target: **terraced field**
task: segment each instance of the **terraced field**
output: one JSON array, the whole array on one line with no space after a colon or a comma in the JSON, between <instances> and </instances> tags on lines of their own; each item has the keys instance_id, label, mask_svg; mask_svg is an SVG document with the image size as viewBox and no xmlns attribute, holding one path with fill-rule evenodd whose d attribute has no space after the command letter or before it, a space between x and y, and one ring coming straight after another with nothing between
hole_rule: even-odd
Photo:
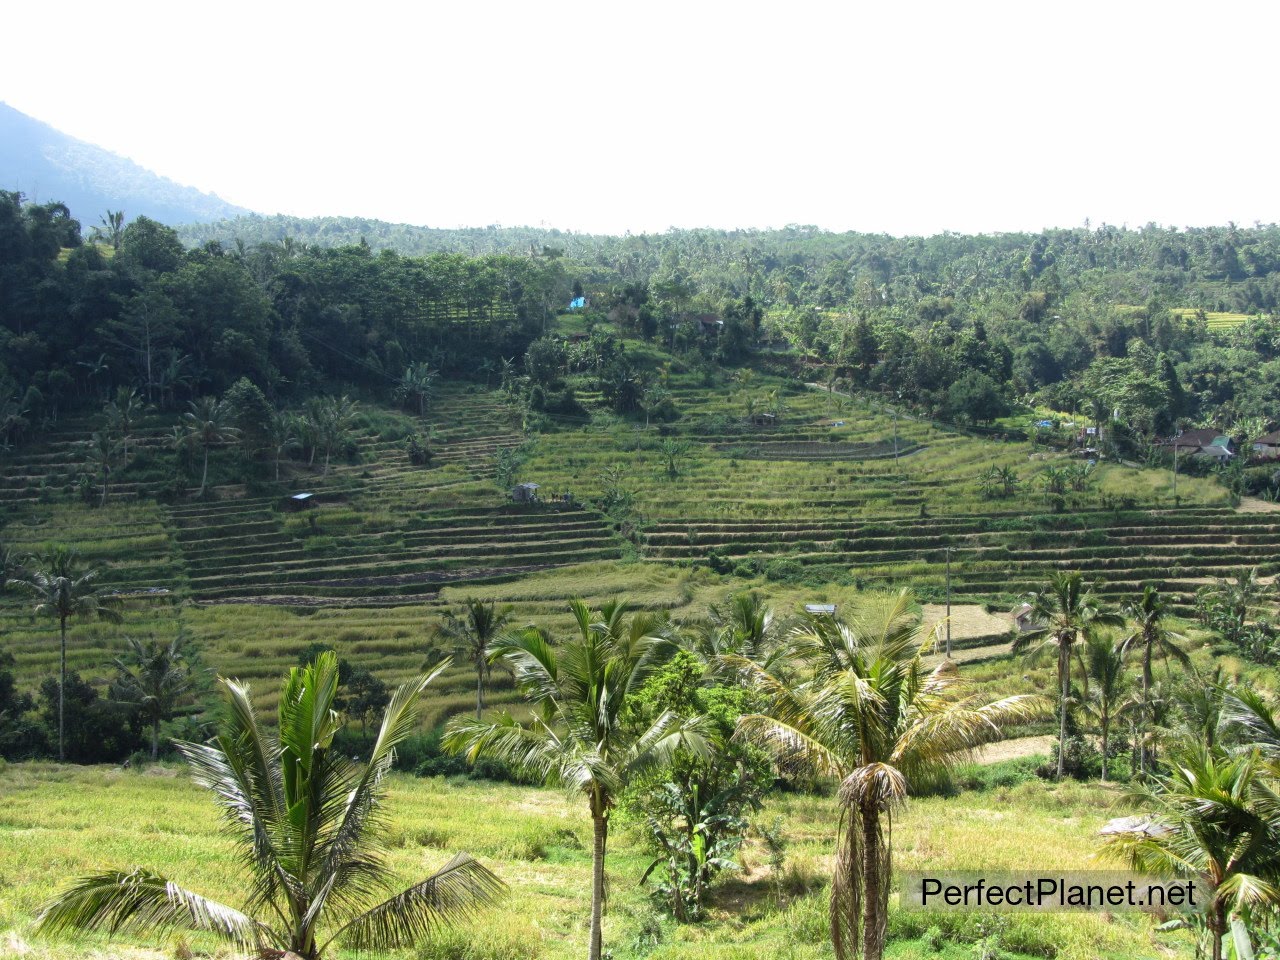
<instances>
[{"instance_id":1,"label":"terraced field","mask_svg":"<svg viewBox=\"0 0 1280 960\"><path fill-rule=\"evenodd\" d=\"M1105 593L1118 598L1150 578L1188 595L1204 579L1256 564L1270 575L1280 571L1280 514L1234 512L1220 486L1183 477L1174 507L1167 473L1103 466L1090 492L1068 495L1063 514L1047 513L1037 476L1062 459L1022 444L981 440L901 417L896 421L886 409L761 378L752 391L777 390L786 403L781 420L766 429L745 426L742 387L676 374L670 386L683 418L662 430L685 444L673 477L658 429L621 422L587 403L590 415L528 439L519 432L501 395L466 384L447 385L430 411L435 458L429 468L409 464L402 437L423 425L390 411L373 411L352 462L336 463L327 477L301 464L287 464L281 488L214 487L211 498L162 505L143 495L155 480L132 481L125 470L104 510L76 504L60 482L33 483L46 467L69 483L77 464L75 445L91 424L68 424L46 443L10 454L0 485L5 538L21 551L56 542L75 542L125 609L122 625L72 621L71 665L100 677L127 635L167 637L182 628L198 641L210 666L253 682L268 707L279 675L310 643L326 643L393 682L450 652L436 633L445 610L474 594L510 605L513 620L570 629L567 600L580 595L595 603L620 596L691 622L730 591L751 583L787 613L806 601L845 602L860 588L909 584L927 599L943 593L945 549L951 547L955 599L1006 606L1058 566L1106 577ZM53 669L57 624L32 618L27 601L10 594L0 608L4 642L31 683ZM574 496L574 504L512 505L492 481L494 458L505 447L522 451L520 477ZM443 678L430 720L470 706L473 675L461 662ZM628 542L591 503L612 483L631 497L635 535ZM983 500L976 478L993 464L1019 473L1021 490L1010 500ZM958 639L957 660L995 664L1007 649L1003 636ZM280 509L284 491L313 491L316 507L296 514ZM146 424L141 448L160 456L162 422ZM501 705L512 693L500 675L492 701ZM769 565L784 560L784 579Z\"/></svg>"}]
</instances>

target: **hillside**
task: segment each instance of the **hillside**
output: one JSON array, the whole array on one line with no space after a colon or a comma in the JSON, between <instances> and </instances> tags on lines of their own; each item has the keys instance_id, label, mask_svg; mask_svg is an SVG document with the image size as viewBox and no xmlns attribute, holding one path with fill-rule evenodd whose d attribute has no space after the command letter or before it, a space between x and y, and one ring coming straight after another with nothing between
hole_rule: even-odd
<instances>
[{"instance_id":1,"label":"hillside","mask_svg":"<svg viewBox=\"0 0 1280 960\"><path fill-rule=\"evenodd\" d=\"M210 194L176 182L144 168L130 160L63 133L0 102L0 189L17 191L38 202L62 201L91 225L105 210L122 210L130 220L139 215L170 224L220 220L249 212Z\"/></svg>"}]
</instances>

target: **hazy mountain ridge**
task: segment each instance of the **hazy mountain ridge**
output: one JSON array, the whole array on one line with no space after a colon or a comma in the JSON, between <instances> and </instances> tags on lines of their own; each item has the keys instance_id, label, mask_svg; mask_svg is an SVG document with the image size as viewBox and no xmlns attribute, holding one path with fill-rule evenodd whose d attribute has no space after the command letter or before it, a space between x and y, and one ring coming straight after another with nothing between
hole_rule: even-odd
<instances>
[{"instance_id":1,"label":"hazy mountain ridge","mask_svg":"<svg viewBox=\"0 0 1280 960\"><path fill-rule=\"evenodd\" d=\"M20 191L32 200L42 202L61 201L90 224L107 209L123 210L129 220L141 215L170 224L212 221L236 217L249 212L220 198L155 173L126 158L66 134L5 104L0 102L0 189Z\"/></svg>"}]
</instances>

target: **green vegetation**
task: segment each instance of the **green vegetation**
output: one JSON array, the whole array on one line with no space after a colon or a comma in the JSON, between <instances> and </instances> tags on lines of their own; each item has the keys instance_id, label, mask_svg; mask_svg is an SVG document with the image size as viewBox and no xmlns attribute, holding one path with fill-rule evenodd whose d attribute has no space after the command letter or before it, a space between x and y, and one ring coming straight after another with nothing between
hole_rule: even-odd
<instances>
[{"instance_id":1,"label":"green vegetation","mask_svg":"<svg viewBox=\"0 0 1280 960\"><path fill-rule=\"evenodd\" d=\"M388 883L421 879L423 851L466 845L515 892L478 932L379 921L332 946L410 947L426 959L517 960L574 955L665 958L950 956L1132 957L1191 946L1135 917L923 915L897 909L891 864L1065 869L1087 865L1108 802L1129 813L1175 810L1187 790L1172 767L1195 742L1208 793L1243 796L1228 818L1267 820L1277 778L1271 705L1280 653L1273 580L1280 570L1277 472L1248 446L1275 425L1277 231L1055 231L1038 236L897 240L799 230L731 235L679 230L659 238L570 238L514 248L500 230L486 249L415 256L278 240L186 248L167 227L111 213L88 244L67 209L0 193L0 560L0 756L138 764L140 776L12 763L0 783L39 798L6 807L0 849L16 858L0 933L56 951L70 942L32 932L57 880L89 875L49 928L120 922L140 947L154 921L195 921L173 952L214 950L211 930L315 957L341 925L377 899L360 881L339 896L303 848L332 841L327 823L360 769L391 788L389 819L369 831ZM287 847L246 907L232 844L211 839L167 765L177 740L190 760L262 744L296 818L249 818ZM1213 839L1262 849L1249 863L1159 867L1205 875L1227 911L1191 929L1209 951L1232 920L1253 937L1274 918L1269 899L1235 892L1277 882L1270 831L1250 828ZM68 819L66 796L83 783L138 803L166 795L177 811L132 847L96 819ZM246 721L214 746L194 747L218 720L203 665L230 677L237 716L276 713L278 733ZM1235 458L1172 457L1160 438L1196 425L1235 444ZM435 678L415 725L390 687L418 690L425 670ZM227 909L159 887L177 869ZM75 548L90 579L39 563ZM301 702L317 704L317 736L294 737ZM1171 305L1250 314L1230 328ZM1057 647L1056 669L1014 655L1037 644ZM163 838L194 823L197 839L186 852ZM95 853L67 853L68 831L94 840ZM1007 732L1008 754L971 754ZM1146 788L1128 800L1094 779ZM545 782L570 787L573 806L540 789ZM65 604L38 584L66 579ZM316 796L293 789L318 768ZM1005 611L1029 601L1017 631Z\"/></svg>"}]
</instances>

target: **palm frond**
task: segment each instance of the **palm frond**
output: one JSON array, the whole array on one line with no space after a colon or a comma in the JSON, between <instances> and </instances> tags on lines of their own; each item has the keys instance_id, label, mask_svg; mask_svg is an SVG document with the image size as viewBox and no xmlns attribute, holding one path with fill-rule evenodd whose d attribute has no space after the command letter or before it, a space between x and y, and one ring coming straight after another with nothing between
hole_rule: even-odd
<instances>
[{"instance_id":1,"label":"palm frond","mask_svg":"<svg viewBox=\"0 0 1280 960\"><path fill-rule=\"evenodd\" d=\"M212 933L245 947L272 942L273 935L269 928L235 909L186 890L150 871L139 868L131 871L114 871L82 878L44 907L38 918L38 928L42 933L54 934L82 931L101 931L111 935L134 932L153 933L159 929L181 928Z\"/></svg>"},{"instance_id":2,"label":"palm frond","mask_svg":"<svg viewBox=\"0 0 1280 960\"><path fill-rule=\"evenodd\" d=\"M354 950L382 950L411 946L443 926L465 920L496 901L507 888L494 874L468 854L459 853L444 867L431 876L364 912L340 928L321 949L338 939Z\"/></svg>"}]
</instances>

